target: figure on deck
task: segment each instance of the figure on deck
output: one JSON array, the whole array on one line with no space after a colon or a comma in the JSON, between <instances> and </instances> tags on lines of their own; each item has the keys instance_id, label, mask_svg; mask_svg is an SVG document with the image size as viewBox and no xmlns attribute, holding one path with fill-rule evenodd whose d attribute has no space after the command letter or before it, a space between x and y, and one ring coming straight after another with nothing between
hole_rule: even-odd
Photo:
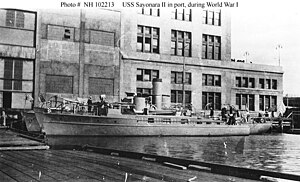
<instances>
[{"instance_id":1,"label":"figure on deck","mask_svg":"<svg viewBox=\"0 0 300 182\"><path fill-rule=\"evenodd\" d=\"M229 125L235 125L236 123L235 116L235 112L233 106L230 106L229 113Z\"/></svg>"},{"instance_id":2,"label":"figure on deck","mask_svg":"<svg viewBox=\"0 0 300 182\"><path fill-rule=\"evenodd\" d=\"M108 104L105 99L106 99L106 96L105 95L101 95L99 96L100 100L97 104L98 112L99 117L101 115L107 115L108 111Z\"/></svg>"},{"instance_id":3,"label":"figure on deck","mask_svg":"<svg viewBox=\"0 0 300 182\"><path fill-rule=\"evenodd\" d=\"M92 109L92 98L90 95L87 102L88 106L88 113L91 113Z\"/></svg>"},{"instance_id":4,"label":"figure on deck","mask_svg":"<svg viewBox=\"0 0 300 182\"><path fill-rule=\"evenodd\" d=\"M210 107L210 118L213 118L214 116L214 111L212 107Z\"/></svg>"},{"instance_id":5,"label":"figure on deck","mask_svg":"<svg viewBox=\"0 0 300 182\"><path fill-rule=\"evenodd\" d=\"M222 121L226 122L227 120L226 112L227 112L226 108L224 106L221 110L221 115Z\"/></svg>"}]
</instances>

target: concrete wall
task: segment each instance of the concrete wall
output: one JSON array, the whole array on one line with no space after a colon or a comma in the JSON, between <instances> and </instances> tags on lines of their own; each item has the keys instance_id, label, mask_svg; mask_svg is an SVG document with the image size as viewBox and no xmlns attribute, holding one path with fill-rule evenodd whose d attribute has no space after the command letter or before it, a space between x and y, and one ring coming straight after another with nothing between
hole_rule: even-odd
<instances>
[{"instance_id":1,"label":"concrete wall","mask_svg":"<svg viewBox=\"0 0 300 182\"><path fill-rule=\"evenodd\" d=\"M37 74L39 76L38 93L46 94L47 98L55 94L59 94L65 97L73 98L80 97L89 97L89 77L113 80L112 89L114 91L107 96L111 100L118 99L119 81L119 67L118 69L119 59L118 49L116 47L120 34L120 12L100 9L96 11L92 10L76 10L68 11L46 10L40 10L39 15L39 35L41 38L39 42L39 70ZM45 76L48 74L73 76L73 94L48 93L45 89ZM71 30L71 35L70 39L58 38L63 36L64 30L60 30L61 26L64 29L66 28ZM58 31L53 31L49 37L49 26L56 26ZM94 95L95 99L99 96ZM54 33L59 35L52 35Z\"/></svg>"}]
</instances>

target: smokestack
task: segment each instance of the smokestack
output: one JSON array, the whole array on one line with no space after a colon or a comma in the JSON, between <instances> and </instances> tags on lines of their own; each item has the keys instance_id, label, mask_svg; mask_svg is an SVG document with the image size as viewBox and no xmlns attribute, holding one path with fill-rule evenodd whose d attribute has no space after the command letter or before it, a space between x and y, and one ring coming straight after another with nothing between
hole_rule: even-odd
<instances>
[{"instance_id":1,"label":"smokestack","mask_svg":"<svg viewBox=\"0 0 300 182\"><path fill-rule=\"evenodd\" d=\"M155 104L157 108L157 110L161 110L162 106L162 79L156 78L154 79L153 80L153 97L152 95L153 104Z\"/></svg>"}]
</instances>

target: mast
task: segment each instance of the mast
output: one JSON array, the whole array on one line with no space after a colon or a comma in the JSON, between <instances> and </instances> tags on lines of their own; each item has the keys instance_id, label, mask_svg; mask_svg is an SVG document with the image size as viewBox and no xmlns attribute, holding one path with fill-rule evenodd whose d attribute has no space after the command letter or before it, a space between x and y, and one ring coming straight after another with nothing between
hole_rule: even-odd
<instances>
[{"instance_id":1,"label":"mast","mask_svg":"<svg viewBox=\"0 0 300 182\"><path fill-rule=\"evenodd\" d=\"M183 56L183 75L182 80L183 78L182 85L182 90L183 94L182 105L184 109L185 107L185 56Z\"/></svg>"}]
</instances>

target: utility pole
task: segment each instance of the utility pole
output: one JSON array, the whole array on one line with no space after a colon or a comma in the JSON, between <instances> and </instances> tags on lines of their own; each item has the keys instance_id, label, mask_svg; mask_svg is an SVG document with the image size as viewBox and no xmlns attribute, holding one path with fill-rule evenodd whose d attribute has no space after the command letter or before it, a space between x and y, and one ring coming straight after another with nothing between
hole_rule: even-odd
<instances>
[{"instance_id":1,"label":"utility pole","mask_svg":"<svg viewBox=\"0 0 300 182\"><path fill-rule=\"evenodd\" d=\"M184 109L185 107L185 55L183 58L183 75L182 80L183 78L182 84L182 88L183 95L182 104Z\"/></svg>"},{"instance_id":2,"label":"utility pole","mask_svg":"<svg viewBox=\"0 0 300 182\"><path fill-rule=\"evenodd\" d=\"M281 46L283 45L278 44L276 47L276 50L278 50L278 54L279 58L278 57L279 65L280 67L280 60L281 62L280 57L280 49L284 48Z\"/></svg>"},{"instance_id":3,"label":"utility pole","mask_svg":"<svg viewBox=\"0 0 300 182\"><path fill-rule=\"evenodd\" d=\"M79 97L83 97L85 92L84 91L84 77L85 71L84 73L85 55L85 47L84 38L86 30L86 24L85 26L86 20L86 16L84 10L80 9L80 27L79 44L79 78L78 91L78 95Z\"/></svg>"},{"instance_id":4,"label":"utility pole","mask_svg":"<svg viewBox=\"0 0 300 182\"><path fill-rule=\"evenodd\" d=\"M182 80L183 78L182 85L182 89L183 95L182 104L184 109L185 107L186 100L185 95L185 80L186 82L185 77L186 76L185 69L186 64L185 62L186 56L189 56L189 54L186 55L185 49L187 46L188 48L189 44L185 44L183 50L183 73ZM191 47L189 47L189 51L191 51L190 48Z\"/></svg>"}]
</instances>

